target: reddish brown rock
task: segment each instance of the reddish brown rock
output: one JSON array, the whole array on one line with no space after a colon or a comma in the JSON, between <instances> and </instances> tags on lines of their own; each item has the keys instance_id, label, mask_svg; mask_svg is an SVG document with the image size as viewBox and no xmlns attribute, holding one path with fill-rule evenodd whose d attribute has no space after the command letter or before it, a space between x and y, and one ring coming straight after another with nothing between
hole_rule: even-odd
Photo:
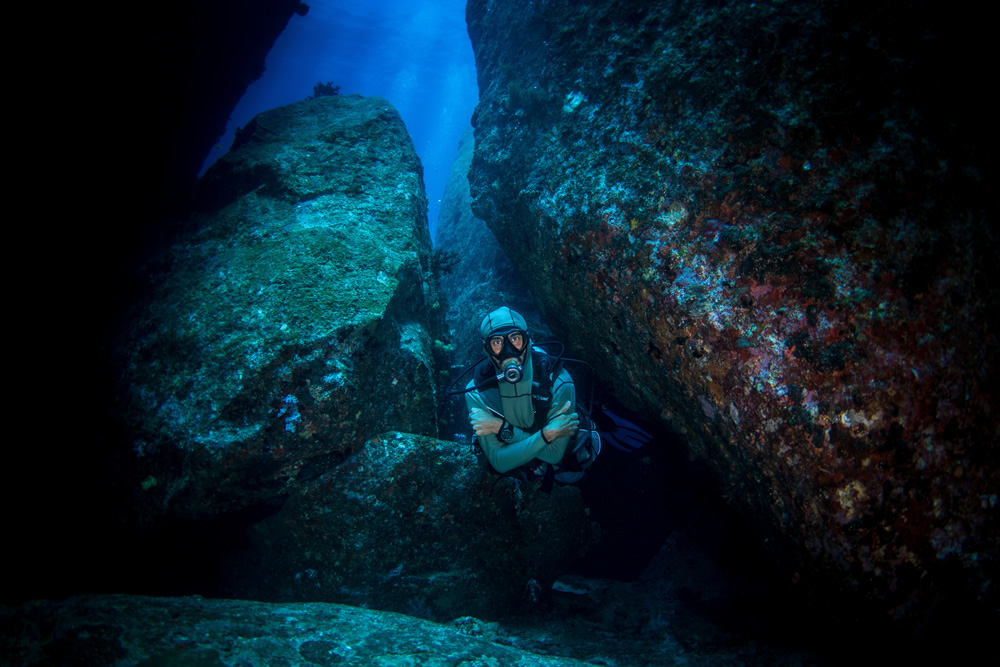
<instances>
[{"instance_id":1,"label":"reddish brown rock","mask_svg":"<svg viewBox=\"0 0 1000 667\"><path fill-rule=\"evenodd\" d=\"M995 172L995 157L981 145L986 126L980 89L965 67L984 54L967 18L943 19L929 3L731 3L545 2L532 5L471 0L467 13L479 70L481 99L475 118L476 154L470 175L475 213L488 223L557 330L624 400L684 434L694 455L709 461L726 482L732 502L776 527L784 537L797 581L820 590L848 591L860 614L912 620L931 612L994 599L998 550L997 365L997 289L992 279L997 246L985 184Z\"/></svg>"}]
</instances>

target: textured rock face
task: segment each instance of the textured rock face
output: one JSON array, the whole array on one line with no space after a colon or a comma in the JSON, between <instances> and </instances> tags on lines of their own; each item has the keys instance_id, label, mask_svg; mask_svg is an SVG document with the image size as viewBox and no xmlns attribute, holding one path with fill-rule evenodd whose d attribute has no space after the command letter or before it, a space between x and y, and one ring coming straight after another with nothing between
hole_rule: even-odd
<instances>
[{"instance_id":1,"label":"textured rock face","mask_svg":"<svg viewBox=\"0 0 1000 667\"><path fill-rule=\"evenodd\" d=\"M328 604L267 604L261 602L191 598L146 598L131 596L88 596L57 603L32 603L12 612L0 611L0 625L4 630L0 644L0 658L4 664L34 665L49 664L109 665L114 664L223 665L341 665L404 664L443 665L464 664L557 665L585 664L575 660L535 655L482 638L489 630L488 625L471 618L454 628L396 614Z\"/></svg>"},{"instance_id":2,"label":"textured rock face","mask_svg":"<svg viewBox=\"0 0 1000 667\"><path fill-rule=\"evenodd\" d=\"M525 316L537 340L549 337L550 333L544 324L517 272L484 222L472 214L468 175L474 152L474 139L471 127L461 142L441 204L435 246L454 255L455 264L441 277L440 288L449 305L445 317L455 350L455 359L460 364L467 364L484 355L478 327L483 316L501 306L509 306Z\"/></svg>"},{"instance_id":3,"label":"textured rock face","mask_svg":"<svg viewBox=\"0 0 1000 667\"><path fill-rule=\"evenodd\" d=\"M139 302L125 320L114 359L119 368L118 407L130 450L117 458L127 507L145 520L160 516L205 517L280 499L295 486L330 469L374 435L390 428L435 435L435 401L425 295L429 245L420 165L400 117L384 99L352 96L319 98L265 112L242 131L234 147L204 178L198 202L203 210L187 223L192 230L142 268Z\"/></svg>"},{"instance_id":4,"label":"textured rock face","mask_svg":"<svg viewBox=\"0 0 1000 667\"><path fill-rule=\"evenodd\" d=\"M978 54L962 49L977 39L945 22L925 3L770 2L766 3L514 2L470 0L467 14L480 77L481 101L475 117L476 153L470 176L475 213L494 231L557 332L586 357L623 400L659 417L686 436L694 453L710 462L728 483L732 500L771 523L796 547L803 583L826 581L868 599L879 614L909 618L941 602L993 598L997 556L996 335L997 288L987 277L997 248L982 184L993 172L994 158L978 148L982 104L962 73Z\"/></svg>"},{"instance_id":5,"label":"textured rock face","mask_svg":"<svg viewBox=\"0 0 1000 667\"><path fill-rule=\"evenodd\" d=\"M440 621L471 614L492 619L527 606L595 540L579 489L571 487L554 488L550 496L511 478L498 479L487 472L465 445L401 433L387 433L373 439L336 469L301 486L277 513L251 527L247 549L234 553L225 564L220 596L267 600L334 601L391 610Z\"/></svg>"}]
</instances>

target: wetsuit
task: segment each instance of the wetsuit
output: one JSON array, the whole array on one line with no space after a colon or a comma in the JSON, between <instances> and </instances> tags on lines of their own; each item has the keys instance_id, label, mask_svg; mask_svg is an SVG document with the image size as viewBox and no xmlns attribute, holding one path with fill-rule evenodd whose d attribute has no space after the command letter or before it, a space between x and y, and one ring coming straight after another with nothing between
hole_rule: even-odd
<instances>
[{"instance_id":1,"label":"wetsuit","mask_svg":"<svg viewBox=\"0 0 1000 667\"><path fill-rule=\"evenodd\" d=\"M465 394L468 411L478 408L503 418L513 427L513 434L506 444L494 434L478 435L478 441L493 468L502 474L536 459L557 465L563 457L567 446L575 435L560 436L547 444L541 430L556 412L569 401L571 411L575 411L576 401L573 381L565 369L560 368L552 384L552 396L545 419L536 421L535 408L531 393L534 369L533 354L528 354L525 361L523 376L515 385L502 380L496 385L480 390L472 390ZM476 385L473 379L466 388Z\"/></svg>"}]
</instances>

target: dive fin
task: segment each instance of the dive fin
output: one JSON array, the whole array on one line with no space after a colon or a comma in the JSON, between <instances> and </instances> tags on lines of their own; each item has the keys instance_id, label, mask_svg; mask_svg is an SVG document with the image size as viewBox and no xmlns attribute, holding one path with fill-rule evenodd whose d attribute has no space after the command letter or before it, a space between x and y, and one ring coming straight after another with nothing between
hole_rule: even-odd
<instances>
[{"instance_id":1,"label":"dive fin","mask_svg":"<svg viewBox=\"0 0 1000 667\"><path fill-rule=\"evenodd\" d=\"M638 449L651 442L652 436L642 428L612 412L605 407L601 407L601 412L604 416L608 417L614 425L613 429L602 431L602 438L613 446L624 451L632 451Z\"/></svg>"}]
</instances>

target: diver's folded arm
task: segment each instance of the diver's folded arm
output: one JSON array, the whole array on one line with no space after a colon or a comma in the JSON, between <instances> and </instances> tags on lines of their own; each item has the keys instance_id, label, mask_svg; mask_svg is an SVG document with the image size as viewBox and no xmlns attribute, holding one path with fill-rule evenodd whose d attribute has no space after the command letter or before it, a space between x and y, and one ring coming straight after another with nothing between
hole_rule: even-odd
<instances>
[{"instance_id":1,"label":"diver's folded arm","mask_svg":"<svg viewBox=\"0 0 1000 667\"><path fill-rule=\"evenodd\" d=\"M562 459L566 449L572 436L562 436L553 440L544 447L535 457L548 463L555 464L559 463Z\"/></svg>"},{"instance_id":2,"label":"diver's folded arm","mask_svg":"<svg viewBox=\"0 0 1000 667\"><path fill-rule=\"evenodd\" d=\"M547 445L540 433L528 434L520 429L514 428L514 439L509 443L505 444L501 442L492 434L479 437L479 441L492 467L501 473L507 472L536 458L549 446L554 443ZM524 436L520 440L518 436Z\"/></svg>"}]
</instances>

